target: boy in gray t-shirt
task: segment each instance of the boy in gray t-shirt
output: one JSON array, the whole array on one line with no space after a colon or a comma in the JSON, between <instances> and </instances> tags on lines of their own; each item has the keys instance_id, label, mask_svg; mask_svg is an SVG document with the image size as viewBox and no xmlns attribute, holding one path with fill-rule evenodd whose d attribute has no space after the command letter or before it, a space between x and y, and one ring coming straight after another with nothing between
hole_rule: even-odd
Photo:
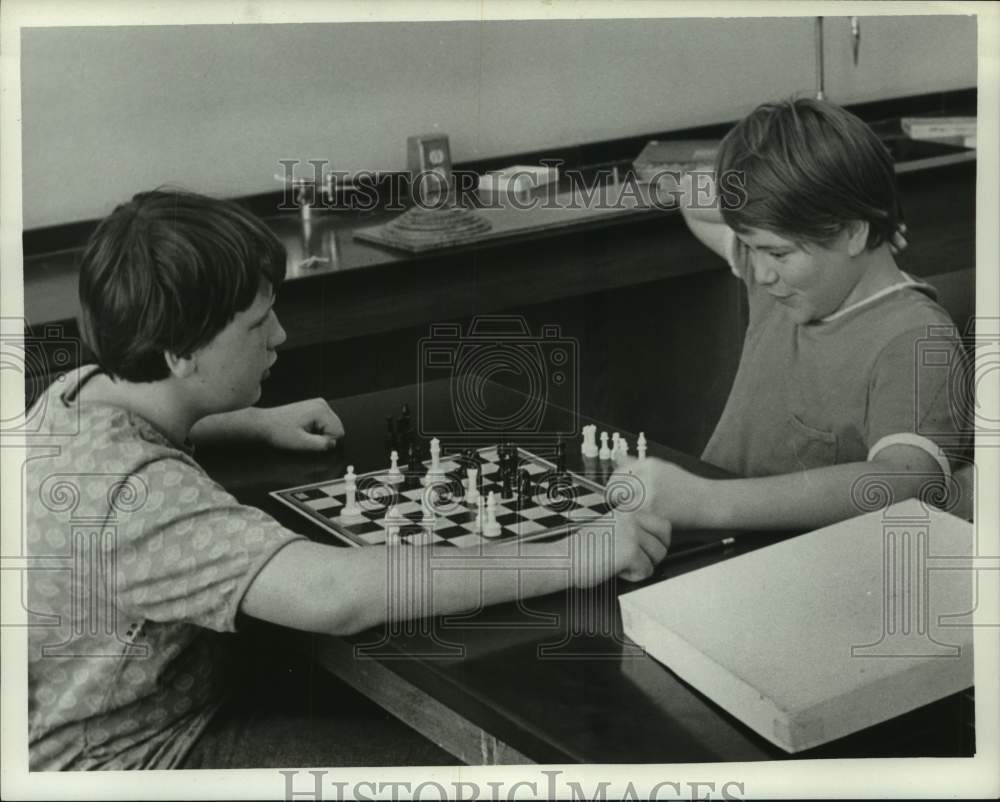
<instances>
[{"instance_id":1,"label":"boy in gray t-shirt","mask_svg":"<svg viewBox=\"0 0 1000 802\"><path fill-rule=\"evenodd\" d=\"M765 529L818 527L861 513L856 495L868 480L877 480L897 501L950 481L956 444L961 448L962 394L954 382L965 355L947 313L936 304L934 289L898 270L893 255L901 240L901 218L893 161L876 135L860 119L831 103L804 99L760 106L729 133L719 147L712 184L696 195L693 175L688 175L682 211L692 233L726 260L747 286L750 317L738 371L723 413L702 457L745 478L712 481L691 475L675 465L651 458L630 467L646 485L647 502L631 520L649 532L663 526Z\"/></svg>"}]
</instances>

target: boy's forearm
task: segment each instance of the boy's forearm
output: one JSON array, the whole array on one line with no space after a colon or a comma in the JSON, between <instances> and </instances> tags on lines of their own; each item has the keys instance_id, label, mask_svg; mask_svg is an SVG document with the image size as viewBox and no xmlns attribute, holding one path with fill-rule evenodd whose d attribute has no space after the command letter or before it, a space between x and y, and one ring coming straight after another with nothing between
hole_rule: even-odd
<instances>
[{"instance_id":1,"label":"boy's forearm","mask_svg":"<svg viewBox=\"0 0 1000 802\"><path fill-rule=\"evenodd\" d=\"M198 420L191 429L189 436L194 445L203 445L253 441L261 438L260 408L249 407L232 411L210 415Z\"/></svg>"},{"instance_id":2,"label":"boy's forearm","mask_svg":"<svg viewBox=\"0 0 1000 802\"><path fill-rule=\"evenodd\" d=\"M576 535L557 542L545 544L498 544L478 552L472 549L453 550L443 554L431 552L431 547L402 547L392 550L381 548L352 550L344 555L347 559L330 565L333 575L322 583L323 587L339 587L341 591L331 598L337 609L310 623L304 622L291 625L340 635L357 633L390 619L400 620L465 612L485 606L557 592L572 584L575 574L573 547ZM306 595L323 598L322 594L306 590Z\"/></svg>"},{"instance_id":3,"label":"boy's forearm","mask_svg":"<svg viewBox=\"0 0 1000 802\"><path fill-rule=\"evenodd\" d=\"M729 529L805 529L818 528L868 511L860 502L865 498L863 482L877 482L889 488L893 499L897 501L914 496L928 477L923 474L909 474L872 462L855 462L808 470L797 473L755 478L712 481L706 496L712 502L703 506L699 516L705 527Z\"/></svg>"}]
</instances>

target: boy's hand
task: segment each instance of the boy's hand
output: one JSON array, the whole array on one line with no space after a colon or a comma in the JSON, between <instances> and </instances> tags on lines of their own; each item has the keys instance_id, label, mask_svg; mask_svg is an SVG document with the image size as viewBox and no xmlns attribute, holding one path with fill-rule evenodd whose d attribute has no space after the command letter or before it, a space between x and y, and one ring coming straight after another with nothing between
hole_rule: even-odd
<instances>
[{"instance_id":1,"label":"boy's hand","mask_svg":"<svg viewBox=\"0 0 1000 802\"><path fill-rule=\"evenodd\" d=\"M685 528L703 527L711 524L710 514L712 505L711 492L711 481L694 475L674 464L652 457L640 460L630 457L618 464L615 474L628 473L636 483L636 491L639 495L631 514L637 527L656 536L666 526Z\"/></svg>"},{"instance_id":2,"label":"boy's hand","mask_svg":"<svg viewBox=\"0 0 1000 802\"><path fill-rule=\"evenodd\" d=\"M907 248L908 242L905 236L907 232L907 227L905 223L900 223L897 228L889 244L890 251L893 255L897 255Z\"/></svg>"},{"instance_id":3,"label":"boy's hand","mask_svg":"<svg viewBox=\"0 0 1000 802\"><path fill-rule=\"evenodd\" d=\"M635 582L648 578L653 572L656 565L664 559L669 548L671 529L670 521L664 521L650 530L636 524L634 515L615 511L613 529L601 525L592 527L584 526L574 535L576 546L572 551L573 567L573 584L578 587L593 587L616 575L628 581ZM610 551L603 540L611 537Z\"/></svg>"},{"instance_id":4,"label":"boy's hand","mask_svg":"<svg viewBox=\"0 0 1000 802\"><path fill-rule=\"evenodd\" d=\"M275 447L294 450L319 451L330 449L336 445L338 439L345 434L343 424L324 399L315 398L282 406L260 409L260 417L261 435L267 443Z\"/></svg>"}]
</instances>

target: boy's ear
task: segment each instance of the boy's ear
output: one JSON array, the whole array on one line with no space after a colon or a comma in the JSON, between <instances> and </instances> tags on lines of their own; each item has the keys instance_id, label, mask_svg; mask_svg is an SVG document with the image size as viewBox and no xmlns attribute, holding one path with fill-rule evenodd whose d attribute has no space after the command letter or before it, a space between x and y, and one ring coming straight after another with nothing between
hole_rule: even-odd
<instances>
[{"instance_id":1,"label":"boy's ear","mask_svg":"<svg viewBox=\"0 0 1000 802\"><path fill-rule=\"evenodd\" d=\"M194 373L196 367L193 355L183 356L179 356L169 352L164 352L164 357L168 367L172 375L177 378L186 378Z\"/></svg>"},{"instance_id":2,"label":"boy's ear","mask_svg":"<svg viewBox=\"0 0 1000 802\"><path fill-rule=\"evenodd\" d=\"M869 222L861 220L853 220L848 223L846 230L848 236L847 245L849 256L855 257L866 251L869 231Z\"/></svg>"}]
</instances>

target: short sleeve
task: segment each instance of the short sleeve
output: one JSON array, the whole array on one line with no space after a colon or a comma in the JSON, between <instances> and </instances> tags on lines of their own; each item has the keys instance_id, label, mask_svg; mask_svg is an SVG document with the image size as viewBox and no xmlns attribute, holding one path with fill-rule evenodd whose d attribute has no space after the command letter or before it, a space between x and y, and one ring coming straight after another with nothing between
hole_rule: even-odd
<instances>
[{"instance_id":1,"label":"short sleeve","mask_svg":"<svg viewBox=\"0 0 1000 802\"><path fill-rule=\"evenodd\" d=\"M967 364L964 349L955 336L928 337L926 327L909 331L891 341L878 356L870 381L865 434L869 460L891 445L904 444L922 448L937 460L946 476L951 475L948 454L957 455L967 447L969 438L963 428L967 419L965 406L969 397L964 388Z\"/></svg>"},{"instance_id":2,"label":"short sleeve","mask_svg":"<svg viewBox=\"0 0 1000 802\"><path fill-rule=\"evenodd\" d=\"M143 503L127 515L118 530L114 550L117 606L128 616L160 622L186 622L219 631L234 631L239 605L252 580L278 550L303 537L287 529L256 508L242 505L198 468L176 459L164 459L149 463L138 475L150 490Z\"/></svg>"}]
</instances>

